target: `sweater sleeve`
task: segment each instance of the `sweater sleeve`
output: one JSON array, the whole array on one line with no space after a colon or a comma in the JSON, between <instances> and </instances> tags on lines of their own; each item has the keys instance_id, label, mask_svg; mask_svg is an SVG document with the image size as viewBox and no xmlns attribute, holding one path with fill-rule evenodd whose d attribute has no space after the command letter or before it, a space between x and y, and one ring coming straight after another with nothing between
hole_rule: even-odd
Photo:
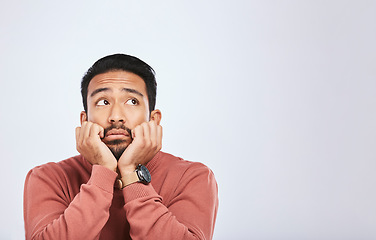
<instances>
[{"instance_id":1,"label":"sweater sleeve","mask_svg":"<svg viewBox=\"0 0 376 240\"><path fill-rule=\"evenodd\" d=\"M206 166L200 164L199 168L188 169L183 175L178 183L171 200L165 206L161 196L157 194L152 185L153 184L145 185L141 183L135 183L124 188L123 193L125 200L125 208L128 221L130 225L130 235L132 239L212 239L218 204L218 193L217 184L213 174Z\"/></svg>"},{"instance_id":2,"label":"sweater sleeve","mask_svg":"<svg viewBox=\"0 0 376 240\"><path fill-rule=\"evenodd\" d=\"M113 185L117 174L99 165L93 166L91 177L87 183L81 185L79 193L71 201L66 190L69 183L65 180L64 174L51 164L48 164L43 167L36 168L30 171L27 176L25 181L24 196L24 214L26 239L71 239L80 239L84 236L85 239L98 239L101 231L107 221L109 214L109 210L113 196ZM66 176L69 178L75 176Z\"/></svg>"}]
</instances>

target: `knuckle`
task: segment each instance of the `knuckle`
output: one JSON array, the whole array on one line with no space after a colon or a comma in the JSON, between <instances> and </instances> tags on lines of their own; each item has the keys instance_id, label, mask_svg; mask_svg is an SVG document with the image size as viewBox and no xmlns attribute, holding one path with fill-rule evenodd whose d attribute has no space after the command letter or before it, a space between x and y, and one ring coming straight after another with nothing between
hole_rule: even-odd
<instances>
[{"instance_id":1,"label":"knuckle","mask_svg":"<svg viewBox=\"0 0 376 240\"><path fill-rule=\"evenodd\" d=\"M152 148L153 151L156 151L158 148L157 144L156 146L155 144Z\"/></svg>"},{"instance_id":2,"label":"knuckle","mask_svg":"<svg viewBox=\"0 0 376 240\"><path fill-rule=\"evenodd\" d=\"M146 143L144 139L141 139L139 142L139 143L141 147L145 147L146 145Z\"/></svg>"},{"instance_id":3,"label":"knuckle","mask_svg":"<svg viewBox=\"0 0 376 240\"><path fill-rule=\"evenodd\" d=\"M150 147L154 146L153 145L151 140L146 140L145 142L145 146Z\"/></svg>"},{"instance_id":4,"label":"knuckle","mask_svg":"<svg viewBox=\"0 0 376 240\"><path fill-rule=\"evenodd\" d=\"M87 139L86 139L82 141L81 146L83 148L87 148L89 146L88 141Z\"/></svg>"},{"instance_id":5,"label":"knuckle","mask_svg":"<svg viewBox=\"0 0 376 240\"><path fill-rule=\"evenodd\" d=\"M93 146L94 144L94 140L92 138L88 138L86 141L86 145L89 146Z\"/></svg>"}]
</instances>

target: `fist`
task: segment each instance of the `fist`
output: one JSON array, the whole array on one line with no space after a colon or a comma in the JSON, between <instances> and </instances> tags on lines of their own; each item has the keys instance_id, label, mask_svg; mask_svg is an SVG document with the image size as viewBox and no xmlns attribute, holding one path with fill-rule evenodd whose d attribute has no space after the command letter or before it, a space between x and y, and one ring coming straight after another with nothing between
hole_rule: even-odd
<instances>
[{"instance_id":1,"label":"fist","mask_svg":"<svg viewBox=\"0 0 376 240\"><path fill-rule=\"evenodd\" d=\"M141 123L143 124L139 125L132 130L133 142L129 145L120 158L118 163L118 167L121 174L122 175L129 173L135 170L137 165L141 164L145 165L147 163L161 150L162 144L162 126L158 125L154 120L150 120L152 121Z\"/></svg>"},{"instance_id":2,"label":"fist","mask_svg":"<svg viewBox=\"0 0 376 240\"><path fill-rule=\"evenodd\" d=\"M114 156L110 150L101 140L104 136L104 129L100 125L90 122L84 121L81 126L76 128L76 147L78 151L89 163L93 164L101 165L110 169L111 170L116 171L117 166L117 162Z\"/></svg>"}]
</instances>

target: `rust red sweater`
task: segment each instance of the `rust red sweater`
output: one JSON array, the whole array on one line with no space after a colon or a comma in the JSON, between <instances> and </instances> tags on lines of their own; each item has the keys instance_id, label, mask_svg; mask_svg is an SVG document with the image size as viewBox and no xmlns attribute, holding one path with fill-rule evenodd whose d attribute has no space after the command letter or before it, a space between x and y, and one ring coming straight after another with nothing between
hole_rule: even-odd
<instances>
[{"instance_id":1,"label":"rust red sweater","mask_svg":"<svg viewBox=\"0 0 376 240\"><path fill-rule=\"evenodd\" d=\"M212 239L218 204L218 196L216 180L211 170L201 163L190 162L163 152L160 152L146 165L152 176L151 184L134 183L121 190L114 188L116 173L104 167L97 165L92 166L79 155L57 163L49 163L32 169L26 177L24 193L24 214L26 239L67 239L71 240L80 239L90 240L95 239L115 240L130 239Z\"/></svg>"}]
</instances>

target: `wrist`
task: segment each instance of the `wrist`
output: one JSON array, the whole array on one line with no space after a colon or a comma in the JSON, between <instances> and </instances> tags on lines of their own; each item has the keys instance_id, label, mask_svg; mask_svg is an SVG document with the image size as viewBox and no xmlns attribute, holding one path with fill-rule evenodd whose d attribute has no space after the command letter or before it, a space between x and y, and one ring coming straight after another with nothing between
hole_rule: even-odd
<instances>
[{"instance_id":1,"label":"wrist","mask_svg":"<svg viewBox=\"0 0 376 240\"><path fill-rule=\"evenodd\" d=\"M120 189L123 189L124 187L136 182L140 182L144 184L146 184L150 183L151 179L151 177L150 173L146 167L140 164L135 168L137 169L131 168L125 168L121 171L120 172L120 177L117 181Z\"/></svg>"},{"instance_id":2,"label":"wrist","mask_svg":"<svg viewBox=\"0 0 376 240\"><path fill-rule=\"evenodd\" d=\"M107 168L112 171L117 172L117 166L115 165L116 166L108 165L102 165L102 166Z\"/></svg>"},{"instance_id":3,"label":"wrist","mask_svg":"<svg viewBox=\"0 0 376 240\"><path fill-rule=\"evenodd\" d=\"M118 169L121 176L124 176L134 173L137 167L137 165L133 164L129 164L131 165L122 166L118 166Z\"/></svg>"},{"instance_id":4,"label":"wrist","mask_svg":"<svg viewBox=\"0 0 376 240\"><path fill-rule=\"evenodd\" d=\"M119 189L122 189L127 186L134 183L139 182L139 178L136 172L134 171L126 174L121 174L120 178L117 179L117 181Z\"/></svg>"}]
</instances>

